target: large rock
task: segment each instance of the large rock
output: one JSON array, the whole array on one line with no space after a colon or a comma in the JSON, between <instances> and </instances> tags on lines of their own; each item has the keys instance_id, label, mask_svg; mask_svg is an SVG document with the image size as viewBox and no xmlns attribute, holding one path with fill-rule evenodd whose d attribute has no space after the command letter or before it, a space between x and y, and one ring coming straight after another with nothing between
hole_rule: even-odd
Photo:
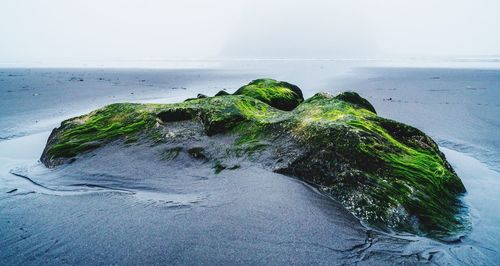
<instances>
[{"instance_id":1,"label":"large rock","mask_svg":"<svg viewBox=\"0 0 500 266\"><path fill-rule=\"evenodd\" d=\"M144 149L161 144L165 152L157 157L166 164L176 164L176 160L190 158L204 164L212 164L216 173L236 168L247 163L287 175L297 177L315 185L323 192L333 197L359 218L374 227L384 230L395 230L443 238L469 229L469 222L460 198L465 191L464 186L432 139L416 128L376 116L374 106L354 92L343 93L335 97L322 92L302 102L302 94L296 85L270 80L257 80L238 90L237 94L196 99L176 104L113 104L82 116L64 121L50 136L41 160L48 167L85 159L104 145L121 145L125 150L130 145L144 145ZM190 156L177 156L183 152Z\"/></svg>"}]
</instances>

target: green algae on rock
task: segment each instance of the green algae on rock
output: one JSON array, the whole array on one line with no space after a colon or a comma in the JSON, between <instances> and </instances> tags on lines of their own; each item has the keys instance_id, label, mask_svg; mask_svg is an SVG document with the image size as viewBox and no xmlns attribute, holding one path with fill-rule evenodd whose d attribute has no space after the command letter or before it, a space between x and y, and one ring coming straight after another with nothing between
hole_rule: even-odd
<instances>
[{"instance_id":1,"label":"green algae on rock","mask_svg":"<svg viewBox=\"0 0 500 266\"><path fill-rule=\"evenodd\" d=\"M460 197L465 191L464 186L432 139L416 128L377 116L373 107L368 101L354 92L347 92L334 96L324 93L319 93L304 101L299 88L288 83L261 79L241 88L233 95L220 94L215 97L199 98L175 104L112 104L83 116L67 120L52 132L41 158L44 164L51 167L75 160L82 160L103 145L122 145L125 150L128 145L161 146L162 150L157 159L166 164L174 164L180 160L192 159L199 164L210 164L216 173L237 168L244 169L244 163L255 165L286 175L297 177L315 185L324 193L336 199L361 220L378 229L402 231L444 239L450 236L466 232L470 225L467 214Z\"/></svg>"},{"instance_id":2,"label":"green algae on rock","mask_svg":"<svg viewBox=\"0 0 500 266\"><path fill-rule=\"evenodd\" d=\"M342 100L359 106L360 107L364 108L376 114L375 108L371 105L371 103L357 94L358 93L347 91L349 92L343 92L334 97L337 99Z\"/></svg>"},{"instance_id":3,"label":"green algae on rock","mask_svg":"<svg viewBox=\"0 0 500 266\"><path fill-rule=\"evenodd\" d=\"M287 82L279 81L272 79L257 79L238 89L235 93L235 95L245 95L262 101L278 109L288 111L293 109L301 103L304 99L301 90L296 86Z\"/></svg>"},{"instance_id":4,"label":"green algae on rock","mask_svg":"<svg viewBox=\"0 0 500 266\"><path fill-rule=\"evenodd\" d=\"M97 148L111 140L121 137L128 141L133 140L136 133L142 130L146 130L151 127L156 118L150 111L146 105L127 103L121 104L113 104L97 110L85 115L67 120L62 122L60 127L56 129L51 133L46 147L43 153L42 161L47 165L56 164L63 159L73 157L83 152Z\"/></svg>"}]
</instances>

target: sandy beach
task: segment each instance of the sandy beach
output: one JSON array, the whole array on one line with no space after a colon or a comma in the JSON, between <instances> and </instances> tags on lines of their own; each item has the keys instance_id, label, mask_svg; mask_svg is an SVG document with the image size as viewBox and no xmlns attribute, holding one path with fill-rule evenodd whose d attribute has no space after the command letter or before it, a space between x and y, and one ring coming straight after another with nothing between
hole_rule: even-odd
<instances>
[{"instance_id":1,"label":"sandy beach","mask_svg":"<svg viewBox=\"0 0 500 266\"><path fill-rule=\"evenodd\" d=\"M234 262L238 264L329 264L336 263L373 265L426 263L447 264L494 264L499 261L500 231L498 210L500 178L500 66L496 63L429 63L425 65L364 61L222 61L185 68L146 69L0 69L0 236L0 264L10 265L33 264L198 264L202 263L215 264ZM72 176L61 169L47 169L38 161L50 131L63 120L115 102L168 103L177 102L200 93L211 95L220 90L234 91L251 80L259 77L270 77L298 84L307 98L320 91L335 93L347 90L356 91L372 103L380 116L397 120L417 127L434 138L464 183L468 192L464 199L470 208L473 225L472 233L453 243L444 243L422 237L382 233L363 225L339 204L301 181L257 168L243 169L216 175L204 168L183 172L140 174L134 179L125 179L118 173L106 175L97 169Z\"/></svg>"}]
</instances>

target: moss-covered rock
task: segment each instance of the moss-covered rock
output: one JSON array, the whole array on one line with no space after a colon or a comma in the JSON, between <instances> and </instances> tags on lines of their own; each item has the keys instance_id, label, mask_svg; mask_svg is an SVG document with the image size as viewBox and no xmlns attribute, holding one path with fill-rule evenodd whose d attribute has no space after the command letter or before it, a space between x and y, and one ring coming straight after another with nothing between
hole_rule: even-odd
<instances>
[{"instance_id":1,"label":"moss-covered rock","mask_svg":"<svg viewBox=\"0 0 500 266\"><path fill-rule=\"evenodd\" d=\"M64 121L51 135L40 161L50 167L77 159L84 160L86 154L112 142L116 145L158 145L166 145L157 159L172 164L183 158L191 158L199 164L210 163L217 173L230 168L236 160L258 165L269 170L300 178L317 186L320 190L336 199L355 215L372 226L385 230L396 230L438 237L444 237L469 230L468 217L460 198L466 189L432 139L416 128L377 116L373 107L367 100L352 92L344 93L334 96L321 92L303 102L300 90L287 83L270 80L257 80L243 87L234 95L222 95L215 97L201 98L174 104L112 104L83 116ZM206 143L200 142L201 135ZM127 144L132 139L136 141Z\"/></svg>"},{"instance_id":2,"label":"moss-covered rock","mask_svg":"<svg viewBox=\"0 0 500 266\"><path fill-rule=\"evenodd\" d=\"M62 122L60 127L54 130L51 134L48 141L41 160L45 165L53 165L65 162L67 158L71 158L86 151L95 149L117 138L122 138L126 140L130 138L134 138L139 131L147 131L152 128L156 119L156 115L151 112L147 105L127 103L121 104L113 104L97 110L85 115L67 120Z\"/></svg>"},{"instance_id":3,"label":"moss-covered rock","mask_svg":"<svg viewBox=\"0 0 500 266\"><path fill-rule=\"evenodd\" d=\"M245 95L262 101L278 109L288 111L292 110L304 100L301 90L295 85L285 82L272 79L257 79L238 89L234 94L237 95Z\"/></svg>"},{"instance_id":4,"label":"moss-covered rock","mask_svg":"<svg viewBox=\"0 0 500 266\"><path fill-rule=\"evenodd\" d=\"M365 99L360 96L355 92L349 91L347 92L343 92L334 97L336 98L353 104L354 104L362 108L364 108L374 113L376 113L375 109L368 100Z\"/></svg>"},{"instance_id":5,"label":"moss-covered rock","mask_svg":"<svg viewBox=\"0 0 500 266\"><path fill-rule=\"evenodd\" d=\"M221 96L230 95L230 93L229 93L224 90L221 90L214 95L215 96Z\"/></svg>"}]
</instances>

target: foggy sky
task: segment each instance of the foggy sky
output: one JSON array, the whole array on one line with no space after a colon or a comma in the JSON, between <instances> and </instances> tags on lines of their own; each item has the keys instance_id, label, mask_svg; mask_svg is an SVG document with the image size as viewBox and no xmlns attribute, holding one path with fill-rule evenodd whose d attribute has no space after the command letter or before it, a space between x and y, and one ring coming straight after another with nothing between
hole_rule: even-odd
<instances>
[{"instance_id":1,"label":"foggy sky","mask_svg":"<svg viewBox=\"0 0 500 266\"><path fill-rule=\"evenodd\" d=\"M59 62L81 63L90 61L101 62L128 60L201 59L232 58L366 58L402 56L475 56L500 54L500 1L496 0L391 0L387 1L367 0L333 1L253 0L184 0L180 1L140 0L3 0L0 4L0 63L29 63L37 62L50 65Z\"/></svg>"}]
</instances>

